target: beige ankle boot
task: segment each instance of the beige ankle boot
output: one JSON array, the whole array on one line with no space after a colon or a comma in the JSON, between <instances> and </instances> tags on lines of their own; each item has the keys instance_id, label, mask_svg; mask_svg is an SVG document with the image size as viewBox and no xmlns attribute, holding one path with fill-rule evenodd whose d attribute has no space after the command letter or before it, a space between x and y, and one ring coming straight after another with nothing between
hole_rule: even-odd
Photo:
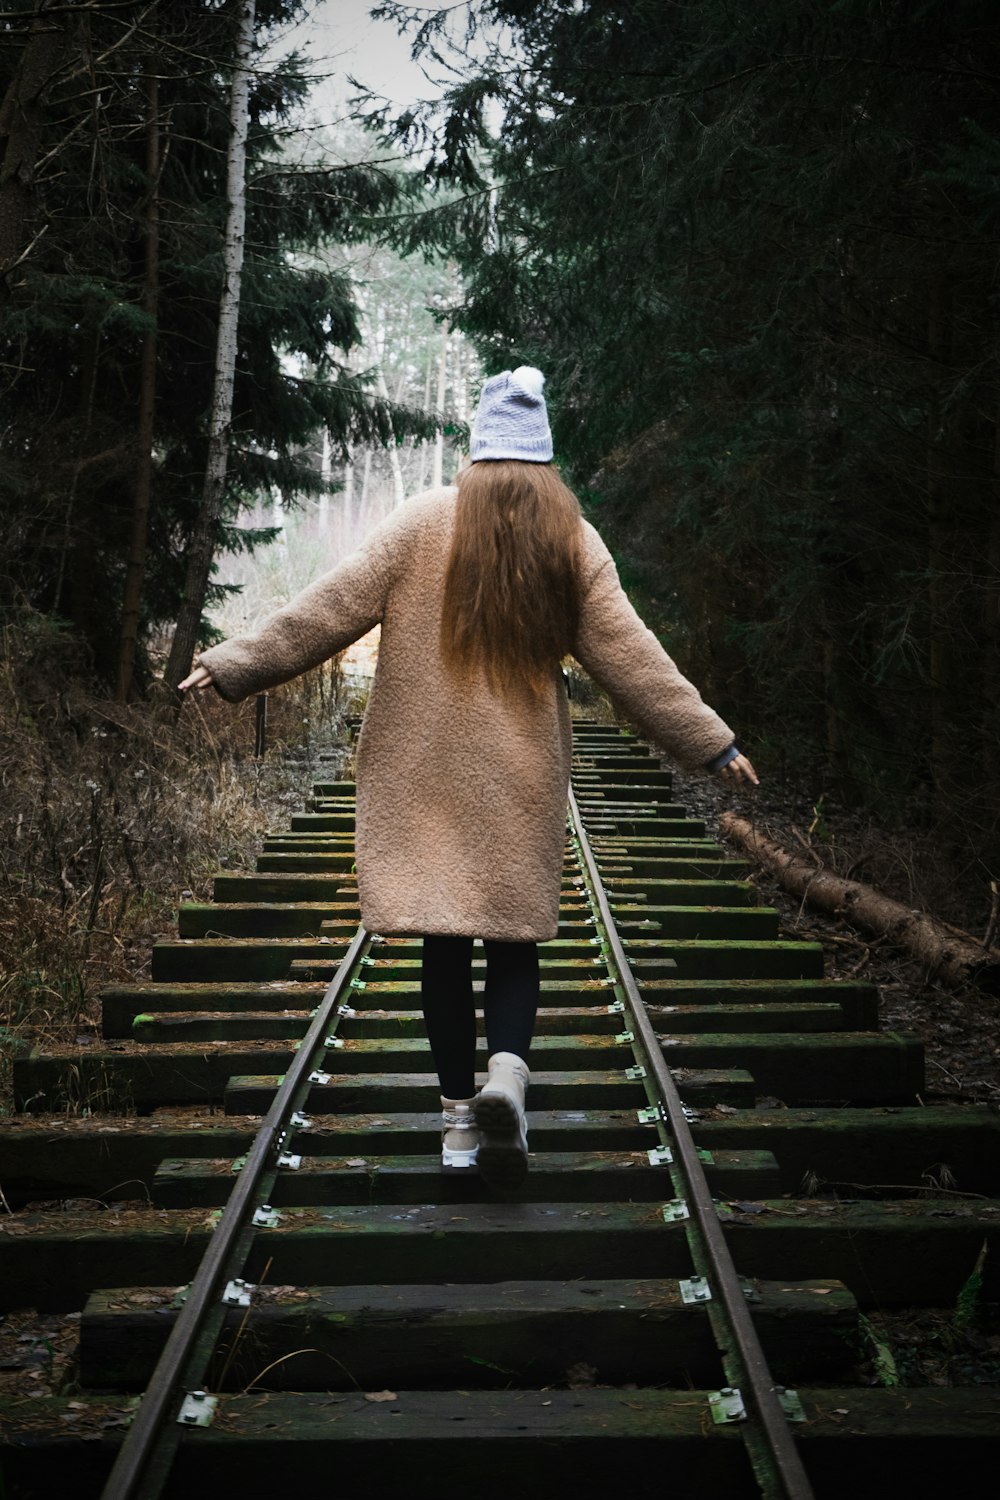
<instances>
[{"instance_id":1,"label":"beige ankle boot","mask_svg":"<svg viewBox=\"0 0 1000 1500\"><path fill-rule=\"evenodd\" d=\"M488 1081L476 1099L474 1107L475 1120L480 1132L478 1164L481 1176L491 1185L506 1188L517 1186L525 1178L528 1168L528 1149L524 1109L525 1093L531 1075L526 1064L517 1054L502 1052L489 1057Z\"/></svg>"},{"instance_id":2,"label":"beige ankle boot","mask_svg":"<svg viewBox=\"0 0 1000 1500\"><path fill-rule=\"evenodd\" d=\"M455 1101L441 1096L442 1116L441 1139L442 1168L450 1170L473 1170L476 1165L480 1138L473 1112L474 1099Z\"/></svg>"}]
</instances>

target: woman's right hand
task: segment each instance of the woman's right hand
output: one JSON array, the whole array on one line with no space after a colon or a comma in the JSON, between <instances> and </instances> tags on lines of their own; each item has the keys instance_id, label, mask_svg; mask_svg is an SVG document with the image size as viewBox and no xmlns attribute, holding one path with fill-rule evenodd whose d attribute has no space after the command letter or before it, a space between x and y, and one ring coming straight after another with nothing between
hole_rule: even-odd
<instances>
[{"instance_id":1,"label":"woman's right hand","mask_svg":"<svg viewBox=\"0 0 1000 1500\"><path fill-rule=\"evenodd\" d=\"M193 670L189 676L178 684L178 691L183 693L192 688L203 690L213 685L214 680L210 671L205 667L199 664Z\"/></svg>"}]
</instances>

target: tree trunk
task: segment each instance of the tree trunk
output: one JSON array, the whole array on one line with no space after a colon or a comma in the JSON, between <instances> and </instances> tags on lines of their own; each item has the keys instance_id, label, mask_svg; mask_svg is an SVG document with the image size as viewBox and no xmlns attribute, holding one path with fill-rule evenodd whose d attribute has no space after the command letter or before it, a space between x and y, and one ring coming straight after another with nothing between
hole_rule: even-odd
<instances>
[{"instance_id":1,"label":"tree trunk","mask_svg":"<svg viewBox=\"0 0 1000 1500\"><path fill-rule=\"evenodd\" d=\"M788 891L807 900L812 906L843 919L871 934L884 937L926 964L929 973L951 985L975 984L992 994L1000 993L1000 954L994 949L985 950L969 935L959 933L929 914L917 912L861 882L848 881L793 854L760 834L749 821L729 811L720 816L720 831L766 867Z\"/></svg>"},{"instance_id":2,"label":"tree trunk","mask_svg":"<svg viewBox=\"0 0 1000 1500\"><path fill-rule=\"evenodd\" d=\"M449 336L449 324L446 320L442 325L442 339L437 372L437 411L439 420L443 422L443 414L446 394L447 360ZM438 432L435 442L433 460L432 487L440 487L443 482L443 462L444 434L443 425Z\"/></svg>"},{"instance_id":3,"label":"tree trunk","mask_svg":"<svg viewBox=\"0 0 1000 1500\"><path fill-rule=\"evenodd\" d=\"M148 188L145 230L145 269L141 308L151 322L143 338L140 367L136 478L131 532L124 588L116 696L119 703L126 703L131 692L145 567L152 481L157 349L159 218L159 159L158 81L155 73L147 77L147 156L146 165Z\"/></svg>"},{"instance_id":4,"label":"tree trunk","mask_svg":"<svg viewBox=\"0 0 1000 1500\"><path fill-rule=\"evenodd\" d=\"M422 438L419 443L419 469L416 487L417 492L423 491L426 486L427 476L427 460L430 449L430 444L426 438ZM426 414L430 404L431 386L431 365L429 357L426 366L423 409Z\"/></svg>"},{"instance_id":5,"label":"tree trunk","mask_svg":"<svg viewBox=\"0 0 1000 1500\"><path fill-rule=\"evenodd\" d=\"M951 422L945 410L944 387L951 356L950 311L943 273L932 278L928 314L927 351L930 364L931 395L927 414L927 476L926 481L928 540L927 566L929 617L928 665L929 679L929 748L937 815L942 818L948 817L956 770L954 707L959 669L956 659L952 619L955 584L955 495L949 481L949 445L946 437Z\"/></svg>"},{"instance_id":6,"label":"tree trunk","mask_svg":"<svg viewBox=\"0 0 1000 1500\"><path fill-rule=\"evenodd\" d=\"M980 756L983 774L987 783L995 788L997 784L996 757L997 736L1000 731L1000 585L1000 447L1000 391L995 398L992 492L989 520L987 554L989 567L983 621L985 639L983 657L983 675L984 718Z\"/></svg>"},{"instance_id":7,"label":"tree trunk","mask_svg":"<svg viewBox=\"0 0 1000 1500\"><path fill-rule=\"evenodd\" d=\"M94 538L92 526L85 519L82 525L77 514L78 492L93 423L101 342L100 328L92 325L88 330L80 361L80 428L74 439L75 451L67 489L62 541L53 596L55 609L66 614L89 640L93 623L94 599Z\"/></svg>"},{"instance_id":8,"label":"tree trunk","mask_svg":"<svg viewBox=\"0 0 1000 1500\"><path fill-rule=\"evenodd\" d=\"M399 453L394 440L390 440L388 447L388 455L392 476L393 484L394 506L398 506L403 503L405 496L403 477L399 457ZM390 398L382 367L381 363L377 368L377 386L380 396L388 402Z\"/></svg>"},{"instance_id":9,"label":"tree trunk","mask_svg":"<svg viewBox=\"0 0 1000 1500\"><path fill-rule=\"evenodd\" d=\"M225 231L223 288L221 297L207 464L200 511L189 548L185 588L164 680L173 689L189 671L197 641L223 508L232 410L242 269L244 257L246 202L246 157L251 57L254 39L255 0L240 0L230 105L230 140L227 169L227 215Z\"/></svg>"},{"instance_id":10,"label":"tree trunk","mask_svg":"<svg viewBox=\"0 0 1000 1500\"><path fill-rule=\"evenodd\" d=\"M61 64L68 42L62 19L55 16L36 14L28 39L21 53L16 73L0 106L0 270L0 283L7 289L10 272L24 259L29 247L29 229L34 189L34 171L40 148L45 118L41 95Z\"/></svg>"}]
</instances>

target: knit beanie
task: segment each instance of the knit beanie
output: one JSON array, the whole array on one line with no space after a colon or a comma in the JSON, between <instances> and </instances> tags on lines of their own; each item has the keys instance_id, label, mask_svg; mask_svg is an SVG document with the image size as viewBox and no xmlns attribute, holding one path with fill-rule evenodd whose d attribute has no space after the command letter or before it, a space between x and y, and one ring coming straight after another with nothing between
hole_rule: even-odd
<instances>
[{"instance_id":1,"label":"knit beanie","mask_svg":"<svg viewBox=\"0 0 1000 1500\"><path fill-rule=\"evenodd\" d=\"M537 463L550 463L554 453L542 389L545 377L534 367L522 366L512 372L505 371L488 379L483 387L471 434L471 461L511 459Z\"/></svg>"}]
</instances>

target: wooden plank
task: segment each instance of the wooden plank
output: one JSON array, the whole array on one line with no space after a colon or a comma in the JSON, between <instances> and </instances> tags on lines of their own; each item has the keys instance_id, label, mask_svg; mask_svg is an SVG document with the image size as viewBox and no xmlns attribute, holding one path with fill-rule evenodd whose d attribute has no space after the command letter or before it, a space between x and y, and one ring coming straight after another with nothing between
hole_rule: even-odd
<instances>
[{"instance_id":1,"label":"wooden plank","mask_svg":"<svg viewBox=\"0 0 1000 1500\"><path fill-rule=\"evenodd\" d=\"M783 1192L795 1193L808 1173L845 1195L857 1196L868 1184L930 1192L936 1169L945 1171L959 1191L994 1195L1000 1148L1000 1117L982 1106L915 1108L749 1110L713 1117L711 1111L693 1125L697 1145L715 1151L770 1150L777 1158ZM249 1146L257 1117L94 1117L57 1116L11 1119L0 1125L0 1182L13 1207L27 1198L92 1196L110 1201L141 1197L151 1185L156 1166L163 1157L235 1158ZM345 1157L433 1153L438 1146L439 1112L424 1111L315 1116L308 1130L296 1132L295 1151ZM653 1126L639 1124L635 1109L612 1110L528 1110L530 1142L536 1151L644 1150L657 1140Z\"/></svg>"},{"instance_id":2,"label":"wooden plank","mask_svg":"<svg viewBox=\"0 0 1000 1500\"><path fill-rule=\"evenodd\" d=\"M676 876L616 877L606 878L601 874L613 908L638 903L654 903L668 907L698 907L714 905L732 907L755 906L759 901L759 894L750 881L703 878L680 878Z\"/></svg>"},{"instance_id":3,"label":"wooden plank","mask_svg":"<svg viewBox=\"0 0 1000 1500\"><path fill-rule=\"evenodd\" d=\"M685 1034L659 1037L663 1054L671 1067L723 1067L741 1060L753 1074L758 1090L793 1104L817 1100L843 1099L858 1103L911 1104L924 1086L924 1048L920 1038L892 1033L773 1033L693 1036Z\"/></svg>"},{"instance_id":4,"label":"wooden plank","mask_svg":"<svg viewBox=\"0 0 1000 1500\"><path fill-rule=\"evenodd\" d=\"M276 1010L155 1011L138 1014L126 1034L145 1043L211 1041L234 1042L302 1037L308 1027L311 1011ZM652 1015L662 1030L665 1022L674 1033L733 1032L837 1032L849 1029L842 1008L837 1004L796 1006L762 1005L673 1008ZM393 1040L424 1037L424 1024L418 995L413 995L411 1010L359 1008L354 1016L342 1019L337 1034L349 1041L383 1038ZM623 1025L621 1013L596 1013L598 1008L542 1007L537 1011L534 1052L541 1036L571 1036L587 1033L616 1034ZM481 1025L484 1013L476 1010Z\"/></svg>"},{"instance_id":5,"label":"wooden plank","mask_svg":"<svg viewBox=\"0 0 1000 1500\"><path fill-rule=\"evenodd\" d=\"M425 1155L334 1158L305 1155L298 1170L282 1172L269 1198L274 1207L351 1203L367 1204L483 1201L495 1196L476 1173L442 1173L438 1151ZM582 1199L593 1202L655 1202L671 1195L670 1177L664 1165L651 1166L646 1151L598 1152L547 1152L531 1150L529 1176L514 1196L520 1201L555 1202ZM233 1158L213 1160L165 1158L158 1166L152 1188L153 1203L163 1208L220 1207L225 1203L233 1184ZM745 1199L768 1196L780 1190L776 1164L770 1152L717 1152L705 1169L713 1195Z\"/></svg>"},{"instance_id":6,"label":"wooden plank","mask_svg":"<svg viewBox=\"0 0 1000 1500\"><path fill-rule=\"evenodd\" d=\"M252 1296L251 1310L230 1309L222 1342L224 1374L212 1380L212 1390L269 1389L379 1389L387 1375L409 1388L451 1384L474 1389L564 1383L574 1366L587 1367L599 1383L701 1384L718 1378L718 1356L704 1304L684 1303L677 1281L615 1279L577 1282L511 1281L465 1286L385 1285L358 1287L259 1288ZM758 1281L750 1308L775 1376L786 1384L801 1378L843 1378L855 1356L859 1318L855 1299L839 1283L813 1282L783 1285ZM80 1374L84 1387L142 1390L175 1319L173 1288L122 1288L96 1291L88 1300L81 1323Z\"/></svg>"},{"instance_id":7,"label":"wooden plank","mask_svg":"<svg viewBox=\"0 0 1000 1500\"><path fill-rule=\"evenodd\" d=\"M666 956L677 964L677 977L681 979L822 979L824 966L823 951L819 943L788 941L697 941L660 938L652 941L624 933L623 943L640 985L644 979L670 977L650 970Z\"/></svg>"},{"instance_id":8,"label":"wooden plank","mask_svg":"<svg viewBox=\"0 0 1000 1500\"><path fill-rule=\"evenodd\" d=\"M776 979L690 979L669 978L660 980L645 980L639 987L652 1016L661 1005L689 1007L736 1006L745 1003L779 1006L802 1002L839 1005L844 1013L847 1029L878 1030L879 1000L877 987L865 982L808 978Z\"/></svg>"},{"instance_id":9,"label":"wooden plank","mask_svg":"<svg viewBox=\"0 0 1000 1500\"><path fill-rule=\"evenodd\" d=\"M159 1105L221 1102L231 1074L286 1070L293 1054L290 1046L282 1042L235 1045L224 1043L204 1043L194 1049L184 1043L165 1044L153 1051L128 1043L118 1044L117 1050L60 1048L34 1049L27 1057L14 1059L12 1071L16 1106L27 1111L66 1108L81 1108L119 1112L128 1109L144 1111Z\"/></svg>"},{"instance_id":10,"label":"wooden plank","mask_svg":"<svg viewBox=\"0 0 1000 1500\"><path fill-rule=\"evenodd\" d=\"M931 1106L911 1108L757 1110L702 1119L695 1128L698 1145L713 1149L720 1145L734 1150L745 1144L773 1150L778 1160L785 1192L799 1192L806 1178L852 1196L867 1185L884 1184L887 1196L915 1187L933 1196L935 1182L966 1192L997 1195L1000 1157L1000 1117L984 1106Z\"/></svg>"},{"instance_id":11,"label":"wooden plank","mask_svg":"<svg viewBox=\"0 0 1000 1500\"><path fill-rule=\"evenodd\" d=\"M319 936L324 924L333 920L350 923L353 930L359 923L359 910L356 901L305 901L272 903L260 902L223 904L190 902L181 904L178 914L178 934L181 939L228 936L269 937Z\"/></svg>"},{"instance_id":12,"label":"wooden plank","mask_svg":"<svg viewBox=\"0 0 1000 1500\"><path fill-rule=\"evenodd\" d=\"M824 978L823 950L819 943L788 941L692 941L658 938L652 941L627 932L623 940L640 987L648 980L677 978L683 981L715 979L727 981L753 979L766 981ZM551 977L603 972L603 965L591 946L578 940L556 940L541 946L541 966ZM420 952L419 941L400 940L377 950L377 973L386 978L417 977ZM321 978L332 970L333 960L313 951L295 957L289 967L273 977ZM157 952L175 945L164 944L154 947L154 978L180 977L156 972ZM234 953L239 943L233 939L223 947ZM246 961L240 958L245 968L253 967L253 955ZM479 964L474 958L473 973L479 974ZM244 939L238 942L248 946L252 940ZM198 967L188 958L188 968Z\"/></svg>"},{"instance_id":13,"label":"wooden plank","mask_svg":"<svg viewBox=\"0 0 1000 1500\"><path fill-rule=\"evenodd\" d=\"M268 1284L364 1284L405 1280L435 1283L534 1278L553 1280L585 1278L687 1276L692 1274L683 1224L664 1224L658 1204L469 1203L457 1205L339 1205L329 1208L284 1209L278 1228L257 1230L247 1263L246 1278L254 1283L267 1272ZM93 1289L110 1285L178 1285L191 1279L214 1226L209 1211L198 1209L85 1213L24 1214L0 1219L0 1310L29 1305L45 1311L78 1308Z\"/></svg>"},{"instance_id":14,"label":"wooden plank","mask_svg":"<svg viewBox=\"0 0 1000 1500\"><path fill-rule=\"evenodd\" d=\"M312 1085L308 1100L308 1111L315 1114L427 1110L439 1101L437 1078L425 1073L360 1075L329 1073L329 1083ZM641 1083L626 1079L624 1070L603 1072L597 1069L586 1072L532 1073L530 1103L538 1109L642 1108L647 1101ZM752 1106L755 1089L751 1075L744 1070L698 1071L682 1071L678 1079L684 1099L694 1107L726 1104L738 1108ZM226 1114L264 1113L268 1109L279 1081L276 1075L234 1075L225 1090Z\"/></svg>"},{"instance_id":15,"label":"wooden plank","mask_svg":"<svg viewBox=\"0 0 1000 1500\"><path fill-rule=\"evenodd\" d=\"M734 1500L756 1500L760 1490L748 1466L739 1425L717 1426L707 1419L707 1390L575 1390L426 1392L397 1389L395 1401L367 1402L360 1393L264 1393L223 1396L214 1425L185 1433L169 1494L282 1491L294 1472L296 1485L322 1490L335 1472L338 1484L368 1493L406 1489L419 1500L468 1485L471 1473L481 1500L510 1500L512 1472L522 1500L549 1500L562 1492L568 1472L585 1470L591 1493L620 1490L625 1474L630 1488L662 1485L665 1472L677 1495L712 1493ZM871 1494L873 1476L890 1473L901 1494L928 1496L953 1493L957 1474L989 1474L1000 1459L1000 1427L994 1395L942 1388L890 1390L799 1386L807 1420L796 1431L819 1500ZM98 1495L129 1416L129 1400L74 1396L0 1402L5 1481L13 1494L52 1494L69 1490L82 1500Z\"/></svg>"},{"instance_id":16,"label":"wooden plank","mask_svg":"<svg viewBox=\"0 0 1000 1500\"><path fill-rule=\"evenodd\" d=\"M632 932L648 937L658 930L670 943L674 940L712 942L726 940L756 942L776 940L779 928L777 911L759 906L672 906L647 904L612 899L610 905L622 939Z\"/></svg>"},{"instance_id":17,"label":"wooden plank","mask_svg":"<svg viewBox=\"0 0 1000 1500\"><path fill-rule=\"evenodd\" d=\"M599 817L595 814L584 820L589 834L591 827L596 831L612 832L628 835L636 834L663 840L677 840L683 842L705 838L706 826L703 819L687 817L682 819L661 818L652 815L644 816L631 812L615 810L613 804L609 804Z\"/></svg>"},{"instance_id":18,"label":"wooden plank","mask_svg":"<svg viewBox=\"0 0 1000 1500\"><path fill-rule=\"evenodd\" d=\"M355 1284L398 1281L457 1282L529 1278L677 1277L691 1275L683 1223L664 1224L657 1204L469 1203L460 1205L358 1206L284 1210L278 1228L257 1230L246 1273L252 1282L267 1272L268 1284ZM1000 1287L1000 1205L935 1200L856 1203L762 1200L725 1218L725 1231L740 1275L783 1282L828 1277L844 1282L863 1308L952 1304L970 1275L985 1240L988 1246L985 1297L993 1301ZM45 1311L73 1309L98 1285L175 1285L189 1280L212 1230L204 1209L15 1215L0 1217L0 1296L4 1309L29 1305Z\"/></svg>"},{"instance_id":19,"label":"wooden plank","mask_svg":"<svg viewBox=\"0 0 1000 1500\"><path fill-rule=\"evenodd\" d=\"M274 938L257 940L245 938L161 941L154 944L151 959L151 978L158 982L210 981L214 980L261 981L288 979L292 961L308 959L335 965L346 951L347 944L339 939Z\"/></svg>"},{"instance_id":20,"label":"wooden plank","mask_svg":"<svg viewBox=\"0 0 1000 1500\"><path fill-rule=\"evenodd\" d=\"M142 983L109 987L101 992L101 1028L104 1039L123 1039L132 1036L132 1021L137 1014L148 1013L210 1010L223 1007L227 1012L297 1009L305 1005L311 1008L320 1002L326 985L273 981L262 985L250 982L170 984L158 983Z\"/></svg>"}]
</instances>

